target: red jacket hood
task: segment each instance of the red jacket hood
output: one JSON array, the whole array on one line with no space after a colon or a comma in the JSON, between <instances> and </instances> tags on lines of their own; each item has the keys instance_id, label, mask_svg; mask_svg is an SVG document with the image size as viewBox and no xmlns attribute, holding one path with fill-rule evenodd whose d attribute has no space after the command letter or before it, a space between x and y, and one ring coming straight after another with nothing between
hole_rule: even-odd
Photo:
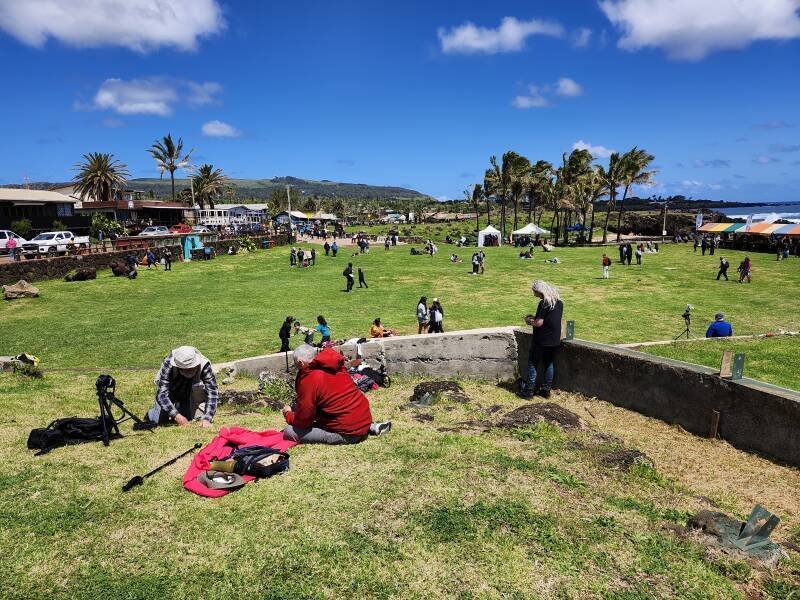
<instances>
[{"instance_id":1,"label":"red jacket hood","mask_svg":"<svg viewBox=\"0 0 800 600\"><path fill-rule=\"evenodd\" d=\"M325 348L307 365L306 370L320 369L332 373L337 373L343 369L346 360L344 356L331 348Z\"/></svg>"}]
</instances>

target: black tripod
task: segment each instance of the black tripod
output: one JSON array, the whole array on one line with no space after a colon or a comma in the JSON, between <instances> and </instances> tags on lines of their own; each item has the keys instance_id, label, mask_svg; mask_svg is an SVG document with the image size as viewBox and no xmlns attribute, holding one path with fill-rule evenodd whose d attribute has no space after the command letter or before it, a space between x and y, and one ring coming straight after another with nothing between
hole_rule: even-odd
<instances>
[{"instance_id":1,"label":"black tripod","mask_svg":"<svg viewBox=\"0 0 800 600\"><path fill-rule=\"evenodd\" d=\"M119 424L130 419L136 423L136 428L153 430L153 426L143 421L125 407L123 402L115 396L115 379L109 375L100 375L96 381L96 390L100 412L100 420L102 431L102 440L104 445L108 446L111 439L120 437ZM122 411L123 416L115 418L112 412L112 404Z\"/></svg>"},{"instance_id":2,"label":"black tripod","mask_svg":"<svg viewBox=\"0 0 800 600\"><path fill-rule=\"evenodd\" d=\"M687 309L682 316L684 320L685 324L685 329L673 339L676 340L683 338L685 336L687 340L691 338L690 331L691 319L691 315Z\"/></svg>"}]
</instances>

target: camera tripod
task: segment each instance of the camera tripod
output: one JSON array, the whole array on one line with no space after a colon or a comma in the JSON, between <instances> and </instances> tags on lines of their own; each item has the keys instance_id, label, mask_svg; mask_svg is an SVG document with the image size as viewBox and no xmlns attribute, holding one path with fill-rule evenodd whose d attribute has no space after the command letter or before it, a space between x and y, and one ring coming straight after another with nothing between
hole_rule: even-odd
<instances>
[{"instance_id":1,"label":"camera tripod","mask_svg":"<svg viewBox=\"0 0 800 600\"><path fill-rule=\"evenodd\" d=\"M154 424L146 423L126 408L123 402L115 396L115 379L109 375L100 375L96 381L96 390L100 412L99 418L102 430L102 440L104 445L108 446L111 439L122 437L119 428L119 424L128 420L133 420L136 424L135 429L149 429L153 431ZM123 415L117 419L112 412L112 405L122 411Z\"/></svg>"},{"instance_id":2,"label":"camera tripod","mask_svg":"<svg viewBox=\"0 0 800 600\"><path fill-rule=\"evenodd\" d=\"M682 314L685 324L685 329L674 338L675 341L684 337L684 335L687 340L691 338L690 330L691 322L691 316L687 313Z\"/></svg>"}]
</instances>

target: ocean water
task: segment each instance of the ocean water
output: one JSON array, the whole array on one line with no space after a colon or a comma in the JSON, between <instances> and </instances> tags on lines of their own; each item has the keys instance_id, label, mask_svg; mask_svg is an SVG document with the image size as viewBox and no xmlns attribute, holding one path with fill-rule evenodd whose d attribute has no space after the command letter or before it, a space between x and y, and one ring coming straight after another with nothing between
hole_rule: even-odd
<instances>
[{"instance_id":1,"label":"ocean water","mask_svg":"<svg viewBox=\"0 0 800 600\"><path fill-rule=\"evenodd\" d=\"M800 224L800 203L794 203L792 204L766 204L761 206L720 209L720 212L733 219L734 218L746 219L749 215L753 214L753 222L762 222L767 221L771 222L780 219Z\"/></svg>"}]
</instances>

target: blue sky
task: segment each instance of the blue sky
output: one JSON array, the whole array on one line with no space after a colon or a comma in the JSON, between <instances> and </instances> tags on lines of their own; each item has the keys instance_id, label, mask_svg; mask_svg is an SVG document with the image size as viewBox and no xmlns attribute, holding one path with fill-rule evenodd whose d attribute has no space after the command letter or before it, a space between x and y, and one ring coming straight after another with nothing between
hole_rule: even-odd
<instances>
[{"instance_id":1,"label":"blue sky","mask_svg":"<svg viewBox=\"0 0 800 600\"><path fill-rule=\"evenodd\" d=\"M624 151L637 144L656 155L657 185L643 192L733 200L800 201L800 0L622 0L554 2L273 3L254 0L126 0L125 4L106 0L0 0L0 53L5 91L0 96L4 144L0 148L0 183L68 180L83 152L110 152L128 165L134 176L159 176L145 148L168 131L195 149L195 162L211 162L233 177L269 178L277 175L408 186L437 197L461 197L464 188L481 180L490 156L512 149L532 158L554 161L577 145L589 147L602 163L610 149Z\"/></svg>"}]
</instances>

